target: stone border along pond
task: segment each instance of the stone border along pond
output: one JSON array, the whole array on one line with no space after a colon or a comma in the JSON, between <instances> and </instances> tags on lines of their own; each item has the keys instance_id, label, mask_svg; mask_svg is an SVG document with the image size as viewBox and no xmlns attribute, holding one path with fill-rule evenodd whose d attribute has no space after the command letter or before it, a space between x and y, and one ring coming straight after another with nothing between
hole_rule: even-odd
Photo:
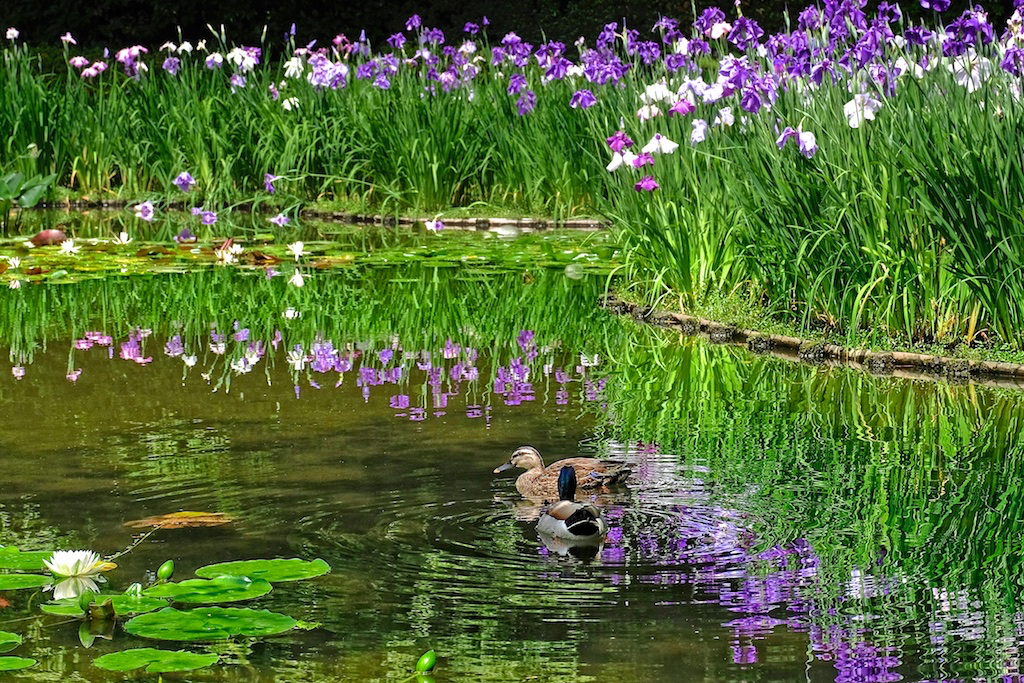
<instances>
[{"instance_id":1,"label":"stone border along pond","mask_svg":"<svg viewBox=\"0 0 1024 683\"><path fill-rule=\"evenodd\" d=\"M611 295L602 301L601 306L610 312L631 317L639 323L680 330L684 334L692 336L700 335L714 343L742 346L753 353L761 354L768 353L779 358L815 365L834 364L855 368L872 374L912 379L960 382L969 381L986 386L1024 390L1024 364L966 359L907 352L875 351L868 349L852 349L833 344L788 336L764 333L676 312L652 308L628 302Z\"/></svg>"}]
</instances>

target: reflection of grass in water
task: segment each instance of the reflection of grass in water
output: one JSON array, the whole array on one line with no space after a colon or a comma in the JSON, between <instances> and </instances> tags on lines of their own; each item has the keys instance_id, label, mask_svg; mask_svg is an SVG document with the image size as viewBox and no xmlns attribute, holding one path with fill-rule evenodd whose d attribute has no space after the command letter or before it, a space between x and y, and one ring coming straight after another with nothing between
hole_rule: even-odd
<instances>
[{"instance_id":1,"label":"reflection of grass in water","mask_svg":"<svg viewBox=\"0 0 1024 683\"><path fill-rule=\"evenodd\" d=\"M838 568L873 565L884 547L888 562L939 580L976 579L992 569L1009 580L1020 566L1019 554L1011 549L1024 537L1024 517L1018 483L1024 454L1018 439L1022 412L1017 393L976 387L870 377L855 371L797 366L691 340L676 345L657 332L642 332L643 341L608 354L616 358L617 381L608 383L608 398L614 417L603 429L619 438L658 442L663 452L680 454L681 463L707 465L714 480L727 486L767 520L760 531L765 545L804 536Z\"/></svg>"},{"instance_id":2,"label":"reflection of grass in water","mask_svg":"<svg viewBox=\"0 0 1024 683\"><path fill-rule=\"evenodd\" d=\"M34 352L52 341L80 337L88 330L100 330L120 340L136 328L150 328L160 335L178 334L204 348L211 328L229 336L236 330L235 323L250 330L250 339L269 342L280 328L288 345L299 343L308 348L319 335L340 346L347 342L389 342L396 334L406 347L438 351L448 341L485 348L498 344L512 349L520 329L535 330L540 344L558 343L570 349L585 350L587 344L619 326L605 314L594 314L596 299L603 290L604 278L568 279L562 272L518 266L517 272L467 273L451 269L410 265L404 267L314 272L303 289L292 287L282 276L267 280L262 271L217 270L199 273L90 281L59 287L30 287L0 296L0 344L10 347L12 358L30 360ZM282 314L291 307L301 316L286 320Z\"/></svg>"}]
</instances>

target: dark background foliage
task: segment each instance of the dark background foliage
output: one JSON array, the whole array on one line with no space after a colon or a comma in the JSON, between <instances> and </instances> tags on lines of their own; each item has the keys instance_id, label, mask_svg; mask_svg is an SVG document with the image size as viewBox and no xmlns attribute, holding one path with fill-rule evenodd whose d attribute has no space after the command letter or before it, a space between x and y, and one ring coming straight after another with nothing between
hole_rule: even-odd
<instances>
[{"instance_id":1,"label":"dark background foliage","mask_svg":"<svg viewBox=\"0 0 1024 683\"><path fill-rule=\"evenodd\" d=\"M173 0L156 3L137 0L0 0L0 31L12 25L22 31L21 39L34 45L52 44L67 30L84 46L119 48L134 43L153 46L177 37L179 26L184 38L194 41L210 36L207 25L225 26L229 41L250 44L257 43L265 25L269 44L275 44L293 22L297 25L297 39L301 44L316 38L323 42L342 32L354 40L363 28L377 49L384 48L385 37L404 28L405 19L415 13L423 17L424 25L442 27L449 43L461 36L465 22L479 22L485 14L491 22L488 33L493 41L511 30L534 43L545 37L570 43L581 35L591 40L605 23L618 21L646 32L661 14L689 22L695 11L689 0L523 0L519 2L480 0L470 3L463 0L373 0L326 2L303 0ZM758 21L767 32L784 29L787 7L794 16L811 0L792 5L784 0L762 0L744 3L743 14ZM1012 9L1012 0L986 3L991 21L1001 28ZM931 17L916 1L901 3L907 17ZM971 2L956 0L944 17L950 21ZM698 0L697 9L718 3L730 17L735 14L730 0L717 3Z\"/></svg>"}]
</instances>

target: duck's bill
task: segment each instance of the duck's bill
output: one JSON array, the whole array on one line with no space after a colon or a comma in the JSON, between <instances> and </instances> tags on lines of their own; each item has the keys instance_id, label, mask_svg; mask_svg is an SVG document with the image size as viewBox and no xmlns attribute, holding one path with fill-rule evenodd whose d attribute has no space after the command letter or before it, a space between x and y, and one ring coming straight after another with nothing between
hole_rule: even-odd
<instances>
[{"instance_id":1,"label":"duck's bill","mask_svg":"<svg viewBox=\"0 0 1024 683\"><path fill-rule=\"evenodd\" d=\"M511 462L507 462L492 470L495 475L504 471L512 468L513 466Z\"/></svg>"}]
</instances>

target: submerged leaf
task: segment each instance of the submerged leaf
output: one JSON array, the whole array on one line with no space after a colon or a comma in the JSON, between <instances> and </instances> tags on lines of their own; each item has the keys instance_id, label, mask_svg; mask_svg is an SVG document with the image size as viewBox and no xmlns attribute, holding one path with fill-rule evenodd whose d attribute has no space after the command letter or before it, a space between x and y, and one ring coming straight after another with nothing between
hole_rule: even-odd
<instances>
[{"instance_id":1,"label":"submerged leaf","mask_svg":"<svg viewBox=\"0 0 1024 683\"><path fill-rule=\"evenodd\" d=\"M116 615L140 614L156 610L167 606L167 600L154 597L137 596L126 594L102 594L96 597L103 600L110 599ZM46 603L40 606L41 611L48 614L64 616L83 616L84 612L77 597Z\"/></svg>"},{"instance_id":2,"label":"submerged leaf","mask_svg":"<svg viewBox=\"0 0 1024 683\"><path fill-rule=\"evenodd\" d=\"M9 656L0 656L0 671L10 671L28 668L36 664L36 660L28 658Z\"/></svg>"},{"instance_id":3,"label":"submerged leaf","mask_svg":"<svg viewBox=\"0 0 1024 683\"><path fill-rule=\"evenodd\" d=\"M22 641L22 637L18 634L5 631L0 631L0 653L10 651L19 645Z\"/></svg>"},{"instance_id":4,"label":"submerged leaf","mask_svg":"<svg viewBox=\"0 0 1024 683\"><path fill-rule=\"evenodd\" d=\"M41 587L50 583L53 581L52 577L32 574L0 574L0 590L12 590Z\"/></svg>"},{"instance_id":5,"label":"submerged leaf","mask_svg":"<svg viewBox=\"0 0 1024 683\"><path fill-rule=\"evenodd\" d=\"M124 624L124 630L134 635L153 639L183 641L219 640L237 636L262 637L280 634L293 628L297 622L289 616L264 610L256 610L241 608L204 607L185 611L168 608L136 617Z\"/></svg>"},{"instance_id":6,"label":"submerged leaf","mask_svg":"<svg viewBox=\"0 0 1024 683\"><path fill-rule=\"evenodd\" d=\"M11 569L27 571L40 570L45 567L43 560L48 558L54 553L51 551L19 551L16 547L8 546L6 547L0 547L0 569Z\"/></svg>"},{"instance_id":7,"label":"submerged leaf","mask_svg":"<svg viewBox=\"0 0 1024 683\"><path fill-rule=\"evenodd\" d=\"M103 655L92 662L99 668L114 671L129 671L145 666L148 673L162 673L186 671L190 671L215 664L220 656L216 654L200 654L183 651L170 651L151 648L139 648Z\"/></svg>"},{"instance_id":8,"label":"submerged leaf","mask_svg":"<svg viewBox=\"0 0 1024 683\"><path fill-rule=\"evenodd\" d=\"M330 572L331 568L324 560L318 558L312 561L307 561L297 558L289 559L262 559L221 563L205 566L196 570L196 575L206 578L225 576L247 577L254 580L261 579L272 582L292 581L316 577Z\"/></svg>"},{"instance_id":9,"label":"submerged leaf","mask_svg":"<svg viewBox=\"0 0 1024 683\"><path fill-rule=\"evenodd\" d=\"M183 511L174 513L153 516L142 519L125 522L124 525L131 528L141 528L150 527L173 528L218 526L229 523L233 520L224 513L192 511Z\"/></svg>"},{"instance_id":10,"label":"submerged leaf","mask_svg":"<svg viewBox=\"0 0 1024 683\"><path fill-rule=\"evenodd\" d=\"M272 590L271 584L264 579L250 580L245 577L226 576L213 579L192 579L176 583L171 582L150 587L144 591L144 595L151 597L162 597L171 598L175 601L196 604L208 604L248 600L267 594Z\"/></svg>"}]
</instances>

